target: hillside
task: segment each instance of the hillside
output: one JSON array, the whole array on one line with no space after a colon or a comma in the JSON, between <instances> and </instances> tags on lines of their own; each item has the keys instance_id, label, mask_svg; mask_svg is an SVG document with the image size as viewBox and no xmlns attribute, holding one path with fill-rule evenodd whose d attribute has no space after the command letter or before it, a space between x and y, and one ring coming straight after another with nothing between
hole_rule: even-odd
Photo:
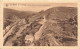
<instances>
[{"instance_id":1,"label":"hillside","mask_svg":"<svg viewBox=\"0 0 80 49\"><path fill-rule=\"evenodd\" d=\"M7 12L4 8L4 19L5 17L4 22L5 22L5 18L6 19L12 20L11 21L11 24L7 25L7 23L5 23L4 24L5 27L4 32L4 44L2 45L7 46L76 46L77 44L77 40L78 42L77 37L78 39L77 35L78 37L77 26L78 26L77 19L77 8L75 7L53 7L51 8L50 8L45 11L41 11L37 13L35 12L29 12L31 13L27 12L17 11L11 9L7 9ZM10 16L8 14L9 12ZM9 22L10 23L9 21L6 22Z\"/></svg>"},{"instance_id":2,"label":"hillside","mask_svg":"<svg viewBox=\"0 0 80 49\"><path fill-rule=\"evenodd\" d=\"M8 25L9 24L13 22L15 22L15 20L22 19L24 19L31 15L36 14L37 14L37 12L29 11L19 11L11 9L5 8L4 9L4 14L3 12L4 16L3 18L5 24L6 23L6 25L4 24L4 26ZM4 28L5 28L5 27L4 27Z\"/></svg>"}]
</instances>

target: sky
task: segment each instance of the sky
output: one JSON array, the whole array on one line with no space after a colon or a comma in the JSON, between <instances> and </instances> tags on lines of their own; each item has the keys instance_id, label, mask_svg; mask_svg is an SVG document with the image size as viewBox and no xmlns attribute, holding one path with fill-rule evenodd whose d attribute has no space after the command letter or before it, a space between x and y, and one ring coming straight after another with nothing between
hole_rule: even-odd
<instances>
[{"instance_id":1,"label":"sky","mask_svg":"<svg viewBox=\"0 0 80 49\"><path fill-rule=\"evenodd\" d=\"M77 7L77 4L75 3L5 3L4 6L4 8L8 8L17 10L22 11L33 11L38 12L42 10L46 10L53 7L61 7L59 6L66 7Z\"/></svg>"}]
</instances>

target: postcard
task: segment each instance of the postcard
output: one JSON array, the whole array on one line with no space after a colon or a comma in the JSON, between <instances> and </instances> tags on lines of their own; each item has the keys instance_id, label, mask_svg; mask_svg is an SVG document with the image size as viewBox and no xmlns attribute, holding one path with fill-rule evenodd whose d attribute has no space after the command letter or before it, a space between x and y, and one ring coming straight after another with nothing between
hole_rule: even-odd
<instances>
[{"instance_id":1,"label":"postcard","mask_svg":"<svg viewBox=\"0 0 80 49\"><path fill-rule=\"evenodd\" d=\"M41 0L33 0L35 1L31 0L1 0L0 3L0 30L1 30L0 33L0 47L1 45L0 49L80 49L79 40L80 42L79 37L80 37L79 30L79 1L77 0L72 0L74 1L68 0Z\"/></svg>"}]
</instances>

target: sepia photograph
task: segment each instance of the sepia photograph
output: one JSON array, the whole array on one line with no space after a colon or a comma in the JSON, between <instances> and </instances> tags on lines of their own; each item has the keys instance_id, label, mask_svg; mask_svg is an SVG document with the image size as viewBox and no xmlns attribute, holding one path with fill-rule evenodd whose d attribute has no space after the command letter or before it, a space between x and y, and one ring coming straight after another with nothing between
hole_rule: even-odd
<instances>
[{"instance_id":1,"label":"sepia photograph","mask_svg":"<svg viewBox=\"0 0 80 49\"><path fill-rule=\"evenodd\" d=\"M78 13L77 9L78 11L77 4L75 3L44 3L46 4L42 3L44 4L37 3L33 4L35 3L28 3L24 4L6 4L4 8L3 9L3 46L77 46L78 44L78 20L77 22L78 18Z\"/></svg>"}]
</instances>

